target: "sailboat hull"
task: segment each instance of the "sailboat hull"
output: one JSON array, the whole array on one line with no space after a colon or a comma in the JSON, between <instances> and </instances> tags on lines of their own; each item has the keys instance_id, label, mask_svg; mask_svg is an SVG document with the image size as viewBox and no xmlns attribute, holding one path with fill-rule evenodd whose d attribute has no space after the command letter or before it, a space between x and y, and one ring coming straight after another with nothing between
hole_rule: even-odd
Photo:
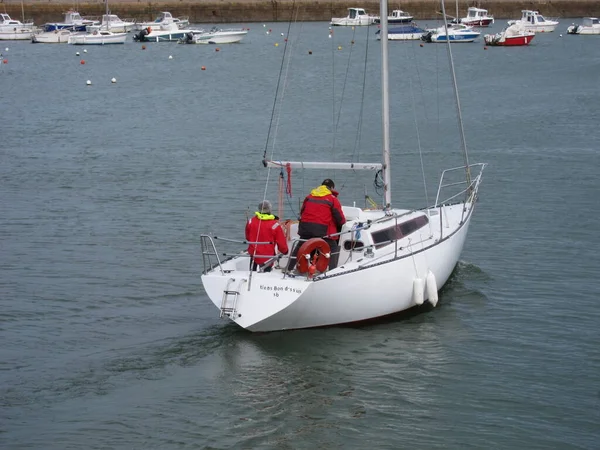
<instances>
[{"instance_id":1,"label":"sailboat hull","mask_svg":"<svg viewBox=\"0 0 600 450\"><path fill-rule=\"evenodd\" d=\"M237 270L222 272L216 269L202 275L202 279L206 292L217 308L235 307L229 318L245 329L255 332L261 332L327 326L368 320L400 312L416 306L414 290L416 278L422 280L423 298L428 301L432 286L426 287L425 282L430 271L436 281L435 292L445 284L459 259L466 237L474 204L468 204L468 216L462 216L462 204L442 208L442 215L449 221L442 227L443 233L450 233L439 241L436 235L428 239L423 235L412 236L412 240L430 243L421 248L403 248L397 253L387 251L388 257L359 258L332 271L326 277L309 280L305 277L284 277L281 272L261 273L253 272L251 278L248 269L248 258L235 261Z\"/></svg>"}]
</instances>

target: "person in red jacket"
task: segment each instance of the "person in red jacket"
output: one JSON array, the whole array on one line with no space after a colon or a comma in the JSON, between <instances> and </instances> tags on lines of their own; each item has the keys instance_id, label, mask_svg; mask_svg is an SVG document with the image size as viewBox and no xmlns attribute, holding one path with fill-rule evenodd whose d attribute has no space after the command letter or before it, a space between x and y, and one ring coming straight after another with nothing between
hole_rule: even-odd
<instances>
[{"instance_id":1,"label":"person in red jacket","mask_svg":"<svg viewBox=\"0 0 600 450\"><path fill-rule=\"evenodd\" d=\"M346 221L340 202L337 198L338 192L334 190L335 184L331 179L325 179L318 187L312 190L310 194L306 197L302 205L298 230L299 237L303 240L314 238L323 238L330 246L331 254L329 265L329 270L337 267L339 256L339 248L338 244L339 236L335 234L340 232L342 227ZM299 245L297 245L290 259L290 263L294 265Z\"/></svg>"},{"instance_id":2,"label":"person in red jacket","mask_svg":"<svg viewBox=\"0 0 600 450\"><path fill-rule=\"evenodd\" d=\"M267 263L272 257L276 255L276 248L281 253L286 254L288 250L287 242L282 228L279 223L278 218L272 214L272 210L271 203L267 200L258 204L258 210L252 218L246 223L245 233L246 239L249 243L248 252L250 255L250 266L253 271L261 270L269 273L272 269L274 261Z\"/></svg>"}]
</instances>

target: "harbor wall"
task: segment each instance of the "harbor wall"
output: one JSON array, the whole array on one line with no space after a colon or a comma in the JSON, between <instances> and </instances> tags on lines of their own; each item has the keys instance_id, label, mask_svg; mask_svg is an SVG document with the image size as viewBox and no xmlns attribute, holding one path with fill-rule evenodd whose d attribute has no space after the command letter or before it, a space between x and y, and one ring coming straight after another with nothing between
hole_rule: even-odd
<instances>
[{"instance_id":1,"label":"harbor wall","mask_svg":"<svg viewBox=\"0 0 600 450\"><path fill-rule=\"evenodd\" d=\"M332 0L327 1L235 0L202 0L152 1L109 0L110 11L122 18L135 18L139 20L154 20L160 11L170 11L175 17L188 16L191 23L206 24L233 23L305 21L329 21L333 17L346 17L348 7L364 7L370 14L378 14L379 2L371 0L352 1ZM600 15L600 0L492 0L481 2L459 0L459 16L464 17L468 6L478 5L486 9L498 19L519 18L523 9L535 9L547 17L572 18ZM62 21L64 12L75 7L75 3L62 0L0 0L0 8L15 19L33 19L36 24ZM439 0L403 0L397 3L392 0L389 4L389 10L400 8L412 14L416 20L440 19L440 4ZM99 17L105 10L104 0L77 1L77 10L84 16ZM456 3L451 0L446 2L447 14L456 15Z\"/></svg>"}]
</instances>

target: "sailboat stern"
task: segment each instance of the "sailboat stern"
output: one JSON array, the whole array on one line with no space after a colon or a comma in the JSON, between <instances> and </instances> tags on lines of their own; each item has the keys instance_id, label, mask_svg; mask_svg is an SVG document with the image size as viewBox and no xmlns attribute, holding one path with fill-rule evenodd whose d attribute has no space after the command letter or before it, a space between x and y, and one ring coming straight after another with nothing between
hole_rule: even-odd
<instances>
[{"instance_id":1,"label":"sailboat stern","mask_svg":"<svg viewBox=\"0 0 600 450\"><path fill-rule=\"evenodd\" d=\"M283 277L280 271L267 273L261 272L239 271L221 271L217 268L202 275L202 280L206 293L215 306L220 310L220 317L228 318L243 328L253 331L264 331L258 325L296 302L310 287L312 283L304 278ZM274 329L285 328L284 324Z\"/></svg>"}]
</instances>

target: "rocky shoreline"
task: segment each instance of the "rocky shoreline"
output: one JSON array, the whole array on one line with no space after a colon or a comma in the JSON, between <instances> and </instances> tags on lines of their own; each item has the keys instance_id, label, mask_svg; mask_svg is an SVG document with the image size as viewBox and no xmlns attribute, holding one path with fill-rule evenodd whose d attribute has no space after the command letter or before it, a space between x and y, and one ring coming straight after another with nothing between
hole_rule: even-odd
<instances>
[{"instance_id":1,"label":"rocky shoreline","mask_svg":"<svg viewBox=\"0 0 600 450\"><path fill-rule=\"evenodd\" d=\"M175 17L188 16L191 23L205 24L304 21L321 21L328 22L333 17L345 17L348 6L363 6L369 13L376 14L379 9L379 2L370 0L355 2L332 0L326 2L312 1L290 1L270 0L266 1L246 0L191 0L151 2L147 1L110 0L110 10L122 18L135 18L141 20L153 20L160 11L170 11ZM600 15L599 0L490 0L478 3L498 19L519 18L523 9L536 9L548 17L569 18ZM65 11L73 8L73 3L62 0L25 1L22 9L20 0L2 0L3 8L12 18L21 19L24 11L25 18L32 18L36 24L61 21ZM403 0L400 6L391 1L389 9L401 8L409 12L418 20L435 19L439 18L440 3L436 0ZM85 16L100 16L104 11L104 2L100 0L78 2L78 11ZM467 8L477 2L459 0L459 14L464 17ZM456 11L455 2L451 1L446 4L448 14L452 14Z\"/></svg>"}]
</instances>

